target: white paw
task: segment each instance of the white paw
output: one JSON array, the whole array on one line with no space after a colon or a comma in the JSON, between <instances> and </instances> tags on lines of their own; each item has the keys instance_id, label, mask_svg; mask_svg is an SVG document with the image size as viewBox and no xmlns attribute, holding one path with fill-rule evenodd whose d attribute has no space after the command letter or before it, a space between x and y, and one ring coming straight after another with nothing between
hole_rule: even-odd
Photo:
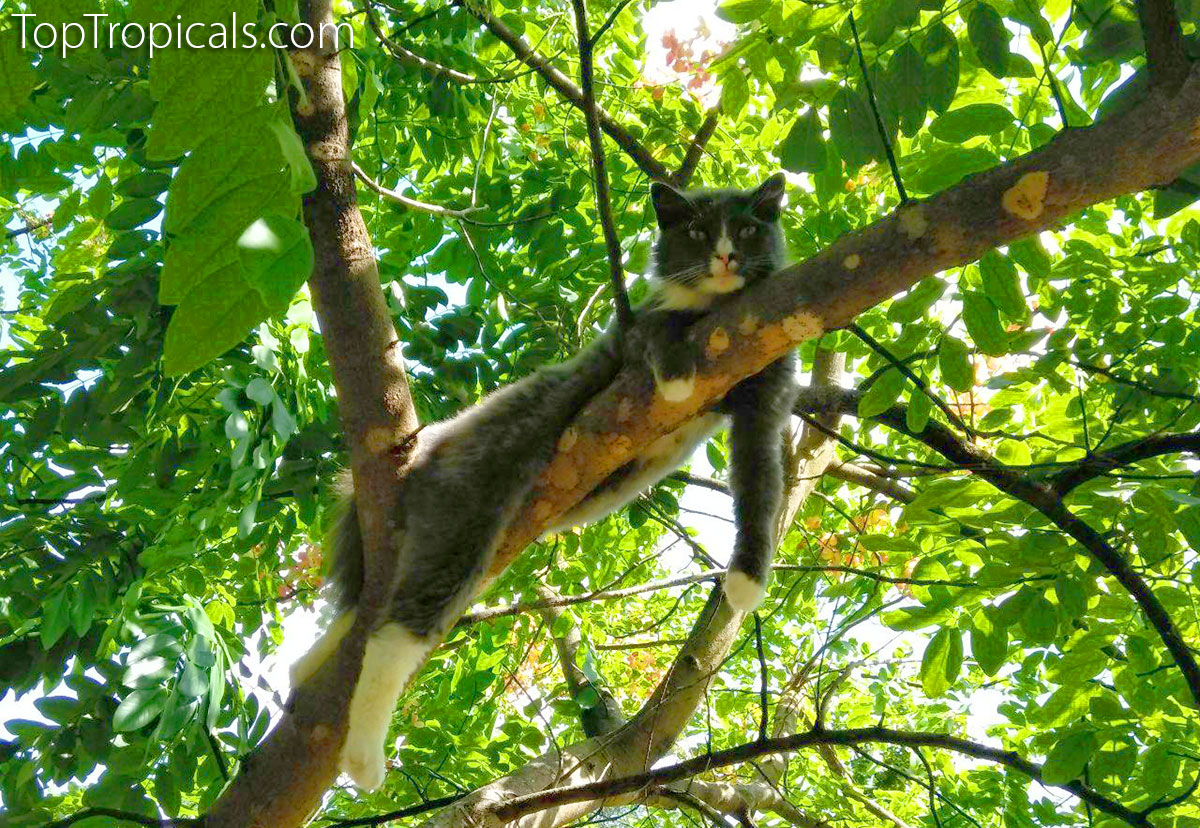
<instances>
[{"instance_id":1,"label":"white paw","mask_svg":"<svg viewBox=\"0 0 1200 828\"><path fill-rule=\"evenodd\" d=\"M358 788L365 791L374 791L382 785L386 769L386 762L382 744L382 738L369 738L352 732L348 736L341 757L341 768L353 781ZM377 736L379 734L367 734Z\"/></svg>"},{"instance_id":2,"label":"white paw","mask_svg":"<svg viewBox=\"0 0 1200 828\"><path fill-rule=\"evenodd\" d=\"M694 392L695 386L695 378L694 374L685 378L680 378L662 381L658 383L658 391L667 402L681 402L690 398Z\"/></svg>"},{"instance_id":3,"label":"white paw","mask_svg":"<svg viewBox=\"0 0 1200 828\"><path fill-rule=\"evenodd\" d=\"M723 587L728 601L732 608L740 612L750 612L754 610L761 604L766 592L766 584L757 581L745 573L735 570L726 574Z\"/></svg>"}]
</instances>

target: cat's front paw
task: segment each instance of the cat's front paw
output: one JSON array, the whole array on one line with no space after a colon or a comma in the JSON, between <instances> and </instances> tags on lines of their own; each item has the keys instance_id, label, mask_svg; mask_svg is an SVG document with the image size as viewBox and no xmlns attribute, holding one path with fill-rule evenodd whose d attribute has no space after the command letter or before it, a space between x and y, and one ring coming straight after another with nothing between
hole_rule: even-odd
<instances>
[{"instance_id":1,"label":"cat's front paw","mask_svg":"<svg viewBox=\"0 0 1200 828\"><path fill-rule=\"evenodd\" d=\"M656 379L656 384L658 391L667 402L684 402L693 395L695 388L695 373L686 376L669 379Z\"/></svg>"},{"instance_id":2,"label":"cat's front paw","mask_svg":"<svg viewBox=\"0 0 1200 828\"><path fill-rule=\"evenodd\" d=\"M386 761L381 742L377 740L366 740L349 733L341 755L341 770L347 774L358 788L365 791L374 791L382 785L386 771Z\"/></svg>"},{"instance_id":3,"label":"cat's front paw","mask_svg":"<svg viewBox=\"0 0 1200 828\"><path fill-rule=\"evenodd\" d=\"M732 608L740 612L752 612L761 604L766 592L766 583L758 581L749 575L739 570L731 570L725 575L723 587L726 597Z\"/></svg>"}]
</instances>

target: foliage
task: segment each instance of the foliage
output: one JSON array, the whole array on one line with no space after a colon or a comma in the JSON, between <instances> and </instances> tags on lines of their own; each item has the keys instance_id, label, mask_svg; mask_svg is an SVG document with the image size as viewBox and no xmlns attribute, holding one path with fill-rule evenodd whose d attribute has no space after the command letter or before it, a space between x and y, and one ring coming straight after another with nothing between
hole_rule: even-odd
<instances>
[{"instance_id":1,"label":"foliage","mask_svg":"<svg viewBox=\"0 0 1200 828\"><path fill-rule=\"evenodd\" d=\"M1 252L0 683L35 703L42 720L8 720L0 792L12 825L34 825L96 805L155 817L202 814L280 710L260 663L279 646L283 615L316 599L324 493L343 454L331 376L304 282L313 258L299 208L314 179L287 110L292 70L278 49L22 48L20 12L61 23L82 20L95 4L27 1L1 11L0 212L9 235ZM1154 825L1200 825L1191 790L1200 772L1200 719L1181 674L1130 595L1046 517L908 436L871 420L902 402L910 432L955 416L963 439L1036 480L1130 440L1200 430L1197 178L1189 174L1169 188L1089 208L1061 229L987 254L976 264L931 278L857 320L868 340L840 330L819 345L844 352L861 401L841 428L841 457L895 473L913 493L905 504L827 475L788 531L761 627L771 700L808 664L807 711L829 692L825 725L964 732L1042 762L1048 785L1080 780L1135 810L1156 806ZM1123 81L1143 64L1142 37L1132 2L876 0L857 4L726 0L717 13L737 30L720 54L693 54L688 30L665 42L682 83L648 78L642 17L655 3L591 3L592 31L615 14L597 49L598 102L668 169L680 165L716 82L722 112L695 178L703 183L749 185L780 165L792 173L786 228L791 255L801 260L898 203L887 147L909 197L927 196L1103 116L1130 93ZM357 160L367 176L441 211L405 208L364 191L361 198L422 421L451 415L489 391L575 350L606 317L611 303L582 117L460 4L398 2L342 8L354 41L341 57ZM551 640L575 625L585 641L580 667L631 712L651 694L704 600L695 584L573 606L551 625L530 611L460 628L427 668L397 715L400 768L377 795L334 794L322 818L364 816L473 788L582 733L579 715L599 698L567 691ZM999 767L892 746L794 754L782 784L789 800L831 820L873 819L863 797L909 824L1092 824L1094 815L1073 799ZM1200 489L1194 465L1171 453L1103 472L1064 496L1067 506L1131 561L1191 644L1200 640ZM706 569L702 557L663 553L697 488L671 480L600 525L538 543L490 591L489 604L533 599L540 582L566 595ZM749 625L676 751L680 757L749 741L758 728L760 657ZM627 271L645 274L652 228L645 171L609 141L607 162ZM110 22L249 19L259 30L297 18L287 3L229 0L184 4L103 0ZM573 78L578 71L567 4L506 0L491 11ZM637 810L649 823L691 821L690 811ZM1194 39L1200 4L1179 0L1185 35ZM724 476L727 444L717 437L705 457ZM731 781L756 779L748 766L716 772ZM373 26L392 32L400 51L382 46Z\"/></svg>"}]
</instances>

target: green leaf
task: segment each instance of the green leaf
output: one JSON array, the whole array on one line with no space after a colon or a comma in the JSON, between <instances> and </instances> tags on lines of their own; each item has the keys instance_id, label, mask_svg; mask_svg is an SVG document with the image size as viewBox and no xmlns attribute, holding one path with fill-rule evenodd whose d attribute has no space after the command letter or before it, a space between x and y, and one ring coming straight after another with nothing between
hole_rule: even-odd
<instances>
[{"instance_id":1,"label":"green leaf","mask_svg":"<svg viewBox=\"0 0 1200 828\"><path fill-rule=\"evenodd\" d=\"M1009 110L997 104L981 103L960 107L944 113L931 123L929 129L932 134L941 140L952 143L961 143L972 137L980 135L993 135L1013 124L1014 118Z\"/></svg>"},{"instance_id":2,"label":"green leaf","mask_svg":"<svg viewBox=\"0 0 1200 828\"><path fill-rule=\"evenodd\" d=\"M216 271L227 267L237 256L236 241L251 223L269 213L297 215L298 199L290 192L286 161L266 122L240 124L200 147L182 165L172 184L162 228L173 237L165 258L160 283L160 301L164 304L180 304L187 295ZM265 312L255 322L265 318Z\"/></svg>"},{"instance_id":3,"label":"green leaf","mask_svg":"<svg viewBox=\"0 0 1200 828\"><path fill-rule=\"evenodd\" d=\"M0 31L0 77L4 77L4 82L0 84L0 126L13 125L9 132L17 132L18 114L28 102L30 94L39 79L30 63L34 54L33 50L22 48L20 33L16 27Z\"/></svg>"},{"instance_id":4,"label":"green leaf","mask_svg":"<svg viewBox=\"0 0 1200 828\"><path fill-rule=\"evenodd\" d=\"M1069 734L1058 741L1048 755L1042 769L1042 782L1051 785L1063 785L1080 777L1097 746L1096 736L1090 731Z\"/></svg>"},{"instance_id":5,"label":"green leaf","mask_svg":"<svg viewBox=\"0 0 1200 828\"><path fill-rule=\"evenodd\" d=\"M1168 793L1174 787L1182 766L1180 759L1173 754L1171 744L1160 742L1149 747L1142 755L1135 784L1138 791L1152 799L1160 798Z\"/></svg>"},{"instance_id":6,"label":"green leaf","mask_svg":"<svg viewBox=\"0 0 1200 828\"><path fill-rule=\"evenodd\" d=\"M164 707L168 698L168 691L162 686L135 690L123 699L113 715L113 730L119 733L141 729L156 719Z\"/></svg>"},{"instance_id":7,"label":"green leaf","mask_svg":"<svg viewBox=\"0 0 1200 828\"><path fill-rule=\"evenodd\" d=\"M865 419L874 417L890 408L898 399L904 387L906 381L904 375L894 368L889 368L875 381L861 397L858 404L858 418Z\"/></svg>"},{"instance_id":8,"label":"green leaf","mask_svg":"<svg viewBox=\"0 0 1200 828\"><path fill-rule=\"evenodd\" d=\"M124 202L110 212L105 219L105 223L108 228L118 232L131 229L140 226L159 214L163 209L162 204L153 199L137 199Z\"/></svg>"},{"instance_id":9,"label":"green leaf","mask_svg":"<svg viewBox=\"0 0 1200 828\"><path fill-rule=\"evenodd\" d=\"M970 633L972 654L980 670L990 677L996 675L1007 659L1008 642L1007 628L997 623L993 617L983 609L973 615Z\"/></svg>"},{"instance_id":10,"label":"green leaf","mask_svg":"<svg viewBox=\"0 0 1200 828\"><path fill-rule=\"evenodd\" d=\"M914 192L929 193L936 193L956 184L968 175L993 168L999 160L991 150L980 146L968 147L952 146L942 148L926 155L914 167L914 162L906 162L904 170L904 179Z\"/></svg>"},{"instance_id":11,"label":"green leaf","mask_svg":"<svg viewBox=\"0 0 1200 828\"><path fill-rule=\"evenodd\" d=\"M286 310L296 292L312 274L314 255L307 229L296 219L277 213L269 213L250 225L237 240L237 248L247 281L259 294L264 304L272 314L279 314Z\"/></svg>"},{"instance_id":12,"label":"green leaf","mask_svg":"<svg viewBox=\"0 0 1200 828\"><path fill-rule=\"evenodd\" d=\"M255 325L270 315L270 309L264 304L261 294L251 286L240 263L235 261L207 276L202 288L191 292L171 317L164 343L164 371L169 375L179 375L195 370L242 340Z\"/></svg>"},{"instance_id":13,"label":"green leaf","mask_svg":"<svg viewBox=\"0 0 1200 828\"><path fill-rule=\"evenodd\" d=\"M1021 625L1029 639L1031 643L1044 646L1050 645L1055 639L1058 629L1058 616L1056 607L1043 595L1039 593L1028 607L1021 621Z\"/></svg>"},{"instance_id":14,"label":"green leaf","mask_svg":"<svg viewBox=\"0 0 1200 828\"><path fill-rule=\"evenodd\" d=\"M815 108L811 108L804 114L797 118L777 150L782 165L786 170L796 173L806 172L815 173L823 171L827 165L827 154L820 121Z\"/></svg>"},{"instance_id":15,"label":"green leaf","mask_svg":"<svg viewBox=\"0 0 1200 828\"><path fill-rule=\"evenodd\" d=\"M63 589L45 602L40 631L40 639L43 650L49 650L58 641L68 628L70 624L70 602L67 590Z\"/></svg>"},{"instance_id":16,"label":"green leaf","mask_svg":"<svg viewBox=\"0 0 1200 828\"><path fill-rule=\"evenodd\" d=\"M1016 268L1010 259L994 250L985 253L979 263L984 292L1001 313L1013 320L1023 321L1029 318L1029 312Z\"/></svg>"},{"instance_id":17,"label":"green leaf","mask_svg":"<svg viewBox=\"0 0 1200 828\"><path fill-rule=\"evenodd\" d=\"M926 97L925 61L910 41L900 46L890 60L888 67L887 84L898 115L901 129L905 136L914 137L923 125L928 104Z\"/></svg>"},{"instance_id":18,"label":"green leaf","mask_svg":"<svg viewBox=\"0 0 1200 828\"><path fill-rule=\"evenodd\" d=\"M135 199L148 198L154 198L167 191L171 181L171 176L166 173L154 171L144 171L137 174L121 180L116 188L118 193L127 198Z\"/></svg>"},{"instance_id":19,"label":"green leaf","mask_svg":"<svg viewBox=\"0 0 1200 828\"><path fill-rule=\"evenodd\" d=\"M962 635L956 630L942 629L931 639L924 652L920 669L920 676L925 694L932 699L943 694L952 686L960 671L963 657Z\"/></svg>"},{"instance_id":20,"label":"green leaf","mask_svg":"<svg viewBox=\"0 0 1200 828\"><path fill-rule=\"evenodd\" d=\"M939 343L937 351L939 367L942 378L952 389L961 393L968 391L974 386L974 370L971 364L967 346L958 339L947 334L943 336Z\"/></svg>"},{"instance_id":21,"label":"green leaf","mask_svg":"<svg viewBox=\"0 0 1200 828\"><path fill-rule=\"evenodd\" d=\"M849 170L854 171L870 161L885 158L875 121L866 97L855 90L844 86L838 90L830 104L830 132L842 159Z\"/></svg>"},{"instance_id":22,"label":"green leaf","mask_svg":"<svg viewBox=\"0 0 1200 828\"><path fill-rule=\"evenodd\" d=\"M917 434L923 432L929 420L932 409L932 402L927 393L914 386L910 391L908 405L906 411L906 426L912 433Z\"/></svg>"},{"instance_id":23,"label":"green leaf","mask_svg":"<svg viewBox=\"0 0 1200 828\"><path fill-rule=\"evenodd\" d=\"M747 23L755 21L771 7L771 0L726 0L717 8L716 13L719 18L734 23Z\"/></svg>"},{"instance_id":24,"label":"green leaf","mask_svg":"<svg viewBox=\"0 0 1200 828\"><path fill-rule=\"evenodd\" d=\"M888 316L889 320L900 323L908 323L913 322L922 317L926 312L943 294L946 288L946 282L935 275L924 279L899 298L893 301L888 309Z\"/></svg>"},{"instance_id":25,"label":"green leaf","mask_svg":"<svg viewBox=\"0 0 1200 828\"><path fill-rule=\"evenodd\" d=\"M942 113L946 111L955 97L959 81L959 49L954 33L943 23L938 23L931 28L925 38L922 48L922 54L924 62L925 98L930 108L936 113Z\"/></svg>"},{"instance_id":26,"label":"green leaf","mask_svg":"<svg viewBox=\"0 0 1200 828\"><path fill-rule=\"evenodd\" d=\"M265 93L272 80L273 50L268 48L177 48L158 49L150 62L150 93L158 101L146 146L147 157L157 160L173 159L211 142L220 144L230 124L251 116L258 108L265 108ZM141 22L173 23L176 13L183 13L188 23L215 23L228 32L234 15L240 20L255 20L258 9L255 0L175 0L162 2L140 0L135 4L134 17ZM208 34L210 28L204 25L201 30Z\"/></svg>"},{"instance_id":27,"label":"green leaf","mask_svg":"<svg viewBox=\"0 0 1200 828\"><path fill-rule=\"evenodd\" d=\"M742 112L749 98L749 87L745 76L740 67L735 66L722 77L722 88L720 98L721 113L731 118L737 118Z\"/></svg>"},{"instance_id":28,"label":"green leaf","mask_svg":"<svg viewBox=\"0 0 1200 828\"><path fill-rule=\"evenodd\" d=\"M972 6L967 16L968 36L983 67L996 78L1002 79L1007 76L1010 51L1009 44L1010 36L999 13L991 6L982 1Z\"/></svg>"},{"instance_id":29,"label":"green leaf","mask_svg":"<svg viewBox=\"0 0 1200 828\"><path fill-rule=\"evenodd\" d=\"M977 346L983 353L991 355L1004 355L1008 349L1008 337L1001 324L996 307L985 295L974 291L966 291L963 296L963 320L969 334Z\"/></svg>"}]
</instances>

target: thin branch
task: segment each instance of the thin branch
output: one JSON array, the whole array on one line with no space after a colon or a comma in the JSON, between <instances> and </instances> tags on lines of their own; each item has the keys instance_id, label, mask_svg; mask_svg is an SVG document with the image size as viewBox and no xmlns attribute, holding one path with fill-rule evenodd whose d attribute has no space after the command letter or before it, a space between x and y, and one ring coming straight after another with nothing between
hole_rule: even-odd
<instances>
[{"instance_id":1,"label":"thin branch","mask_svg":"<svg viewBox=\"0 0 1200 828\"><path fill-rule=\"evenodd\" d=\"M395 42L383 32L376 18L373 3L367 0L364 7L369 27L386 50L400 63L437 75L443 76L459 83L475 83L478 79L471 75L443 65L423 57Z\"/></svg>"},{"instance_id":2,"label":"thin branch","mask_svg":"<svg viewBox=\"0 0 1200 828\"><path fill-rule=\"evenodd\" d=\"M1187 77L1190 70L1190 63L1173 0L1138 0L1137 5L1142 32L1146 50L1151 83L1170 92L1176 91Z\"/></svg>"},{"instance_id":3,"label":"thin branch","mask_svg":"<svg viewBox=\"0 0 1200 828\"><path fill-rule=\"evenodd\" d=\"M831 477L872 490L902 503L909 503L916 498L916 492L897 482L873 473L867 469L852 463L845 462L830 467L825 473Z\"/></svg>"},{"instance_id":4,"label":"thin branch","mask_svg":"<svg viewBox=\"0 0 1200 828\"><path fill-rule=\"evenodd\" d=\"M708 113L689 146L682 163L672 177L672 184L679 187L685 186L694 172L703 156L707 144L713 135L719 122L719 108L713 107Z\"/></svg>"},{"instance_id":5,"label":"thin branch","mask_svg":"<svg viewBox=\"0 0 1200 828\"><path fill-rule=\"evenodd\" d=\"M600 41L609 28L613 25L620 14L629 4L633 0L622 0L611 11L606 19L591 37L589 41L589 45L594 48Z\"/></svg>"},{"instance_id":6,"label":"thin branch","mask_svg":"<svg viewBox=\"0 0 1200 828\"><path fill-rule=\"evenodd\" d=\"M863 53L853 12L849 16L849 22L854 42L855 48L861 68L868 99L875 121L879 137L883 145L894 182L897 188L901 204L907 203L909 199L903 184L891 142L881 116Z\"/></svg>"},{"instance_id":7,"label":"thin branch","mask_svg":"<svg viewBox=\"0 0 1200 828\"><path fill-rule=\"evenodd\" d=\"M916 433L907 428L905 409L901 406L894 406L874 419L929 446L953 462L977 475L1008 495L1024 502L1043 514L1050 522L1075 540L1117 580L1139 606L1170 652L1182 674L1194 699L1200 704L1200 668L1195 655L1159 599L1126 558L1088 524L1067 509L1057 491L1049 484L1036 480L1025 471L1002 464L978 447L962 440L948 428L933 420L928 421L923 431ZM800 394L808 410L830 406L847 414L856 414L859 395L853 390L821 388L808 395Z\"/></svg>"},{"instance_id":8,"label":"thin branch","mask_svg":"<svg viewBox=\"0 0 1200 828\"><path fill-rule=\"evenodd\" d=\"M470 221L469 215L483 208L475 207L460 209L453 209L420 201L407 196L395 190L388 189L373 179L355 162L351 162L351 167L356 177L370 189L385 199L411 210L450 219Z\"/></svg>"},{"instance_id":9,"label":"thin branch","mask_svg":"<svg viewBox=\"0 0 1200 828\"><path fill-rule=\"evenodd\" d=\"M54 217L49 216L33 221L26 221L25 226L18 228L7 230L5 234L5 239L12 239L30 233L48 226L52 223Z\"/></svg>"},{"instance_id":10,"label":"thin branch","mask_svg":"<svg viewBox=\"0 0 1200 828\"><path fill-rule=\"evenodd\" d=\"M796 735L753 742L699 756L676 764L625 777L554 789L513 797L490 810L504 824L564 803L599 800L695 776L716 768L740 764L757 757L820 745L846 746L879 743L912 748L925 747L944 749L1009 767L1049 787L1057 787L1067 791L1089 805L1134 826L1149 826L1146 817L1103 795L1079 781L1053 785L1042 780L1042 766L1022 757L1014 752L941 733L899 731L882 727L840 730L813 729Z\"/></svg>"},{"instance_id":11,"label":"thin branch","mask_svg":"<svg viewBox=\"0 0 1200 828\"><path fill-rule=\"evenodd\" d=\"M972 429L939 397L932 392L924 381L903 361L897 357L887 348L871 336L856 323L852 323L846 327L856 336L879 354L886 360L898 371L912 382L947 418L951 423L961 430L969 434L973 433Z\"/></svg>"},{"instance_id":12,"label":"thin branch","mask_svg":"<svg viewBox=\"0 0 1200 828\"><path fill-rule=\"evenodd\" d=\"M584 111L585 105L583 90L534 49L521 37L479 3L466 0L452 0L475 17L498 39L505 43L518 59L534 70L569 103L579 109ZM596 108L600 127L634 162L649 178L668 182L672 173L659 161L625 128L603 109Z\"/></svg>"},{"instance_id":13,"label":"thin branch","mask_svg":"<svg viewBox=\"0 0 1200 828\"><path fill-rule=\"evenodd\" d=\"M594 180L597 210L602 227L609 262L610 278L614 295L614 303L620 330L626 330L632 325L633 315L625 285L622 265L620 244L613 221L599 115L595 97L593 77L593 41L589 33L585 4L584 0L572 0L576 20L580 65L580 80L583 97L582 109L586 120Z\"/></svg>"},{"instance_id":14,"label":"thin branch","mask_svg":"<svg viewBox=\"0 0 1200 828\"><path fill-rule=\"evenodd\" d=\"M200 826L204 819L160 819L149 817L138 813L103 807L92 807L55 821L45 824L42 828L65 828L83 820L100 817L104 817L124 822L129 822L149 828L184 828L184 826Z\"/></svg>"},{"instance_id":15,"label":"thin branch","mask_svg":"<svg viewBox=\"0 0 1200 828\"><path fill-rule=\"evenodd\" d=\"M1061 498L1083 483L1121 467L1147 459L1167 454L1184 453L1200 453L1200 432L1175 434L1154 435L1122 444L1104 452L1092 454L1079 462L1050 476L1046 481Z\"/></svg>"},{"instance_id":16,"label":"thin branch","mask_svg":"<svg viewBox=\"0 0 1200 828\"><path fill-rule=\"evenodd\" d=\"M435 799L427 800L418 804L389 812L366 817L331 822L323 824L320 828L362 828L366 826L377 826L442 808L462 799L465 794L460 793Z\"/></svg>"}]
</instances>

